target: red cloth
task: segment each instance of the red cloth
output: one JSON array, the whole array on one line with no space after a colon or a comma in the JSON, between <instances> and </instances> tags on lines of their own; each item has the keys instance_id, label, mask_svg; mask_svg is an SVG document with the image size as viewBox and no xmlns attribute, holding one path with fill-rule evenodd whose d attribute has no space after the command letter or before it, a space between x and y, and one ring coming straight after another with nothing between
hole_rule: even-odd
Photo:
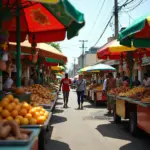
<instances>
[{"instance_id":1,"label":"red cloth","mask_svg":"<svg viewBox=\"0 0 150 150\"><path fill-rule=\"evenodd\" d=\"M70 90L69 86L71 83L71 79L67 78L63 78L61 81L62 85L62 91L69 92Z\"/></svg>"}]
</instances>

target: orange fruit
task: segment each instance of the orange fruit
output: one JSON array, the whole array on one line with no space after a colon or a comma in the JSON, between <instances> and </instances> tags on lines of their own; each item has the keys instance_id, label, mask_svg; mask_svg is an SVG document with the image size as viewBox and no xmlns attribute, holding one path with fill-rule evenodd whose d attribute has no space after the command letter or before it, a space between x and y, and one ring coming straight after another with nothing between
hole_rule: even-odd
<instances>
[{"instance_id":1,"label":"orange fruit","mask_svg":"<svg viewBox=\"0 0 150 150\"><path fill-rule=\"evenodd\" d=\"M18 117L17 115L15 119L17 119L21 120L23 117L20 115L18 115Z\"/></svg>"},{"instance_id":2,"label":"orange fruit","mask_svg":"<svg viewBox=\"0 0 150 150\"><path fill-rule=\"evenodd\" d=\"M25 101L22 105L22 108L29 109L30 107L30 105L26 102Z\"/></svg>"},{"instance_id":3,"label":"orange fruit","mask_svg":"<svg viewBox=\"0 0 150 150\"><path fill-rule=\"evenodd\" d=\"M11 104L14 110L15 106L16 108L16 103L12 102Z\"/></svg>"},{"instance_id":4,"label":"orange fruit","mask_svg":"<svg viewBox=\"0 0 150 150\"><path fill-rule=\"evenodd\" d=\"M8 98L10 102L14 99L13 95L9 94L4 97L7 98Z\"/></svg>"},{"instance_id":5,"label":"orange fruit","mask_svg":"<svg viewBox=\"0 0 150 150\"><path fill-rule=\"evenodd\" d=\"M29 122L28 118L22 118L20 124L23 125L28 125L29 123Z\"/></svg>"},{"instance_id":6,"label":"orange fruit","mask_svg":"<svg viewBox=\"0 0 150 150\"><path fill-rule=\"evenodd\" d=\"M36 118L40 116L40 113L39 112L35 112L33 116L34 117Z\"/></svg>"},{"instance_id":7,"label":"orange fruit","mask_svg":"<svg viewBox=\"0 0 150 150\"><path fill-rule=\"evenodd\" d=\"M35 118L31 118L30 120L29 118L29 124L34 125L38 124L37 123L37 120Z\"/></svg>"},{"instance_id":8,"label":"orange fruit","mask_svg":"<svg viewBox=\"0 0 150 150\"><path fill-rule=\"evenodd\" d=\"M32 114L28 113L25 115L26 118L31 119L32 118Z\"/></svg>"},{"instance_id":9,"label":"orange fruit","mask_svg":"<svg viewBox=\"0 0 150 150\"><path fill-rule=\"evenodd\" d=\"M17 104L15 108L15 110L17 110L19 112L21 108L20 104Z\"/></svg>"},{"instance_id":10,"label":"orange fruit","mask_svg":"<svg viewBox=\"0 0 150 150\"><path fill-rule=\"evenodd\" d=\"M47 119L49 115L49 112L47 111L45 111L44 115Z\"/></svg>"},{"instance_id":11,"label":"orange fruit","mask_svg":"<svg viewBox=\"0 0 150 150\"><path fill-rule=\"evenodd\" d=\"M1 101L1 106L4 108L8 106L9 102L10 101L6 98Z\"/></svg>"},{"instance_id":12,"label":"orange fruit","mask_svg":"<svg viewBox=\"0 0 150 150\"><path fill-rule=\"evenodd\" d=\"M8 110L4 109L2 112L2 116L5 118L9 116L10 116L10 112Z\"/></svg>"},{"instance_id":13,"label":"orange fruit","mask_svg":"<svg viewBox=\"0 0 150 150\"><path fill-rule=\"evenodd\" d=\"M13 120L13 117L11 116L9 116L6 118L9 122L9 120Z\"/></svg>"},{"instance_id":14,"label":"orange fruit","mask_svg":"<svg viewBox=\"0 0 150 150\"><path fill-rule=\"evenodd\" d=\"M10 111L14 108L13 107L11 103L7 105L6 108L9 112Z\"/></svg>"},{"instance_id":15,"label":"orange fruit","mask_svg":"<svg viewBox=\"0 0 150 150\"><path fill-rule=\"evenodd\" d=\"M0 105L0 114L3 110L3 109Z\"/></svg>"},{"instance_id":16,"label":"orange fruit","mask_svg":"<svg viewBox=\"0 0 150 150\"><path fill-rule=\"evenodd\" d=\"M15 118L15 122L16 121L18 125L20 125L20 121L21 122L19 118Z\"/></svg>"},{"instance_id":17,"label":"orange fruit","mask_svg":"<svg viewBox=\"0 0 150 150\"><path fill-rule=\"evenodd\" d=\"M19 103L19 99L17 98L16 98L12 101L17 104Z\"/></svg>"},{"instance_id":18,"label":"orange fruit","mask_svg":"<svg viewBox=\"0 0 150 150\"><path fill-rule=\"evenodd\" d=\"M45 112L41 111L39 112L40 116L43 116L45 114L43 113Z\"/></svg>"},{"instance_id":19,"label":"orange fruit","mask_svg":"<svg viewBox=\"0 0 150 150\"><path fill-rule=\"evenodd\" d=\"M18 114L18 111L17 110L13 110L11 113L11 116L15 118Z\"/></svg>"},{"instance_id":20,"label":"orange fruit","mask_svg":"<svg viewBox=\"0 0 150 150\"><path fill-rule=\"evenodd\" d=\"M25 109L21 109L19 112L19 113L21 116L25 116L27 114L27 110Z\"/></svg>"},{"instance_id":21,"label":"orange fruit","mask_svg":"<svg viewBox=\"0 0 150 150\"><path fill-rule=\"evenodd\" d=\"M44 124L45 120L46 122L46 117L44 116L39 116L37 119L37 123L40 124Z\"/></svg>"}]
</instances>

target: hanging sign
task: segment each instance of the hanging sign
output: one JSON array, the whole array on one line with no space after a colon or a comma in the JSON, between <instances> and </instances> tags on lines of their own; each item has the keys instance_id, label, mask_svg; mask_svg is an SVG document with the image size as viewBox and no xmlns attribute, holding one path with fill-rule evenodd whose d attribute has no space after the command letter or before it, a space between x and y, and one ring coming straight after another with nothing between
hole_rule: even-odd
<instances>
[{"instance_id":1,"label":"hanging sign","mask_svg":"<svg viewBox=\"0 0 150 150\"><path fill-rule=\"evenodd\" d=\"M61 0L29 0L32 1L43 3L46 3L55 4L59 2Z\"/></svg>"}]
</instances>

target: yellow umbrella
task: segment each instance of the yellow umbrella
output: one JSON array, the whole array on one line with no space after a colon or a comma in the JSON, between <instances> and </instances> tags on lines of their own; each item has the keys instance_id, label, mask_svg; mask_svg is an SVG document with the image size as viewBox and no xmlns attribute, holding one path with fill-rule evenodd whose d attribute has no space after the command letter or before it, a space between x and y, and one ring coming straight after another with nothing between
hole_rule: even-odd
<instances>
[{"instance_id":1,"label":"yellow umbrella","mask_svg":"<svg viewBox=\"0 0 150 150\"><path fill-rule=\"evenodd\" d=\"M47 3L54 4L58 3L60 0L29 0L31 1L35 1L43 3Z\"/></svg>"},{"instance_id":2,"label":"yellow umbrella","mask_svg":"<svg viewBox=\"0 0 150 150\"><path fill-rule=\"evenodd\" d=\"M131 51L135 51L136 49L134 46L130 47L125 46L121 45L120 45L119 41L115 40L113 40L113 41L105 45L102 49L103 50L107 51L106 50L108 51L108 48L110 52L120 52Z\"/></svg>"},{"instance_id":3,"label":"yellow umbrella","mask_svg":"<svg viewBox=\"0 0 150 150\"><path fill-rule=\"evenodd\" d=\"M62 66L53 66L52 65L51 70L55 71L59 71L64 70L64 67Z\"/></svg>"}]
</instances>

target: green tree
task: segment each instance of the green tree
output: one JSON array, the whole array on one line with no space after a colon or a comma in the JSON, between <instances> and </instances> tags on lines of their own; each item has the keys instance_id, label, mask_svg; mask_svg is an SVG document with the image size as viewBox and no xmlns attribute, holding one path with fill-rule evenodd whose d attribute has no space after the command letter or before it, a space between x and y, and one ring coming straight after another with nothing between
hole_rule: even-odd
<instances>
[{"instance_id":1,"label":"green tree","mask_svg":"<svg viewBox=\"0 0 150 150\"><path fill-rule=\"evenodd\" d=\"M59 51L62 52L61 48L59 43L55 43L53 42L51 43L47 43L50 45L55 48Z\"/></svg>"},{"instance_id":2,"label":"green tree","mask_svg":"<svg viewBox=\"0 0 150 150\"><path fill-rule=\"evenodd\" d=\"M48 44L55 48L59 51L62 52L61 48L59 43L55 43L53 42L51 43L46 43ZM66 65L62 65L65 69L66 70L67 70L67 66Z\"/></svg>"}]
</instances>

